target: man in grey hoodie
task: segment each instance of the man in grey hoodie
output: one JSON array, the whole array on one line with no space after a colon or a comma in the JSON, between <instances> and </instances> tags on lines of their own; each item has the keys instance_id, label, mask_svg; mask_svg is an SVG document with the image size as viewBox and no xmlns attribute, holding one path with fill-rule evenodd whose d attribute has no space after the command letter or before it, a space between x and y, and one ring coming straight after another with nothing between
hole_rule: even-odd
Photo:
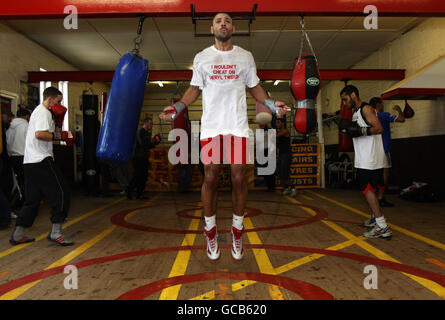
<instances>
[{"instance_id":1,"label":"man in grey hoodie","mask_svg":"<svg viewBox=\"0 0 445 320\"><path fill-rule=\"evenodd\" d=\"M25 142L28 125L31 113L28 109L20 108L17 112L16 117L12 120L8 129L6 133L7 144L8 148L8 154L10 158L10 162L14 171L17 176L18 184L20 188L22 195L24 196L24 167L23 163L24 155ZM12 204L13 209L17 204ZM22 196L21 203L23 203L23 196Z\"/></svg>"}]
</instances>

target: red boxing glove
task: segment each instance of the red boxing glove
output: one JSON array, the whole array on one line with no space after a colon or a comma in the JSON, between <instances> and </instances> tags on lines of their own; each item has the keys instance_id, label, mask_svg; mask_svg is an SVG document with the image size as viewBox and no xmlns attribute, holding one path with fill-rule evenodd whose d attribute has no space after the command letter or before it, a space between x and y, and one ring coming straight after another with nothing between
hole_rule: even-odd
<instances>
[{"instance_id":1,"label":"red boxing glove","mask_svg":"<svg viewBox=\"0 0 445 320\"><path fill-rule=\"evenodd\" d=\"M153 143L156 145L160 143L161 142L161 138L160 134L156 134L153 138Z\"/></svg>"},{"instance_id":2,"label":"red boxing glove","mask_svg":"<svg viewBox=\"0 0 445 320\"><path fill-rule=\"evenodd\" d=\"M75 144L76 138L71 131L62 131L61 134L61 140L66 142L67 146L73 146Z\"/></svg>"},{"instance_id":3,"label":"red boxing glove","mask_svg":"<svg viewBox=\"0 0 445 320\"><path fill-rule=\"evenodd\" d=\"M54 104L53 106L49 108L54 117L55 126L59 128L62 128L66 111L67 111L67 108L59 104Z\"/></svg>"}]
</instances>

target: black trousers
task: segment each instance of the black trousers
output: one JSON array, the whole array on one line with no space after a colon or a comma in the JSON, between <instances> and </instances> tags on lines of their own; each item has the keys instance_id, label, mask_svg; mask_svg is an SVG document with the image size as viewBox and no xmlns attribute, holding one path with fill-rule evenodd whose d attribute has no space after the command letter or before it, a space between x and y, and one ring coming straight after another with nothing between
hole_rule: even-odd
<instances>
[{"instance_id":1,"label":"black trousers","mask_svg":"<svg viewBox=\"0 0 445 320\"><path fill-rule=\"evenodd\" d=\"M24 167L23 163L24 157L22 156L10 156L10 162L13 170L17 177L17 181L19 186L22 197L20 197L18 193L15 193L12 198L11 203L11 207L12 209L16 209L22 206L24 202L24 195L25 191L24 182Z\"/></svg>"},{"instance_id":2,"label":"black trousers","mask_svg":"<svg viewBox=\"0 0 445 320\"><path fill-rule=\"evenodd\" d=\"M193 171L193 166L190 164L180 164L178 168L178 192L184 192L188 191L190 183L192 179Z\"/></svg>"},{"instance_id":3,"label":"black trousers","mask_svg":"<svg viewBox=\"0 0 445 320\"><path fill-rule=\"evenodd\" d=\"M134 172L133 177L129 185L128 189L130 192L135 188L138 195L142 195L145 189L146 183L148 176L149 162L147 158L141 157L134 157L133 162Z\"/></svg>"},{"instance_id":4,"label":"black trousers","mask_svg":"<svg viewBox=\"0 0 445 320\"><path fill-rule=\"evenodd\" d=\"M53 158L48 157L39 163L27 164L24 165L25 182L25 202L19 214L16 222L16 226L21 226L27 228L32 226L37 215L41 200L43 199L52 207L51 214L51 223L64 223L70 206L70 196L69 189L64 180L60 171L55 165Z\"/></svg>"}]
</instances>

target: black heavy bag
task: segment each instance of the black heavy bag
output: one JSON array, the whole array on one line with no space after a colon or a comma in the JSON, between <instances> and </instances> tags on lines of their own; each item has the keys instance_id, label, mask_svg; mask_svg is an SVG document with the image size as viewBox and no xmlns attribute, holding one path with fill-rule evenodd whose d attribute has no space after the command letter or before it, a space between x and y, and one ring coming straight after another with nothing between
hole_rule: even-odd
<instances>
[{"instance_id":1,"label":"black heavy bag","mask_svg":"<svg viewBox=\"0 0 445 320\"><path fill-rule=\"evenodd\" d=\"M84 182L86 186L86 190L88 194L97 193L99 186L98 161L95 152L98 140L99 127L98 110L98 95L82 95L83 123L83 135L84 139L83 148L83 172Z\"/></svg>"}]
</instances>

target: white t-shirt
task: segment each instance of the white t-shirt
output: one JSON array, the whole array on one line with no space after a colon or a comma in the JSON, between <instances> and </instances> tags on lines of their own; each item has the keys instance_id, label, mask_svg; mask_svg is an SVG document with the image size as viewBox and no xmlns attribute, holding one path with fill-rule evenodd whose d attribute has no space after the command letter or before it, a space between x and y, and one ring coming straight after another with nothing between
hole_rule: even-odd
<instances>
[{"instance_id":1,"label":"white t-shirt","mask_svg":"<svg viewBox=\"0 0 445 320\"><path fill-rule=\"evenodd\" d=\"M193 76L191 81L191 85L199 87L202 91L202 105L203 111L201 121L201 140L219 135L226 135L231 134L240 137L249 137L249 128L248 124L246 94L245 86L252 88L259 84L259 79L257 75L255 62L251 53L237 46L233 46L232 50L228 51L221 51L212 46L198 53L195 57L193 65Z\"/></svg>"},{"instance_id":2,"label":"white t-shirt","mask_svg":"<svg viewBox=\"0 0 445 320\"><path fill-rule=\"evenodd\" d=\"M373 135L363 136L353 138L354 149L355 153L355 167L363 169L374 170L384 168L386 162L386 158L383 145L382 137L381 133L377 135ZM371 127L366 122L362 115L362 107L353 113L352 121L356 121L360 127Z\"/></svg>"},{"instance_id":3,"label":"white t-shirt","mask_svg":"<svg viewBox=\"0 0 445 320\"><path fill-rule=\"evenodd\" d=\"M44 159L49 156L53 157L53 145L52 141L45 141L37 139L35 135L35 131L45 131L54 132L55 127L51 112L41 104L35 108L31 115L28 127L25 144L24 160L24 164L31 163L36 163L40 162Z\"/></svg>"}]
</instances>

